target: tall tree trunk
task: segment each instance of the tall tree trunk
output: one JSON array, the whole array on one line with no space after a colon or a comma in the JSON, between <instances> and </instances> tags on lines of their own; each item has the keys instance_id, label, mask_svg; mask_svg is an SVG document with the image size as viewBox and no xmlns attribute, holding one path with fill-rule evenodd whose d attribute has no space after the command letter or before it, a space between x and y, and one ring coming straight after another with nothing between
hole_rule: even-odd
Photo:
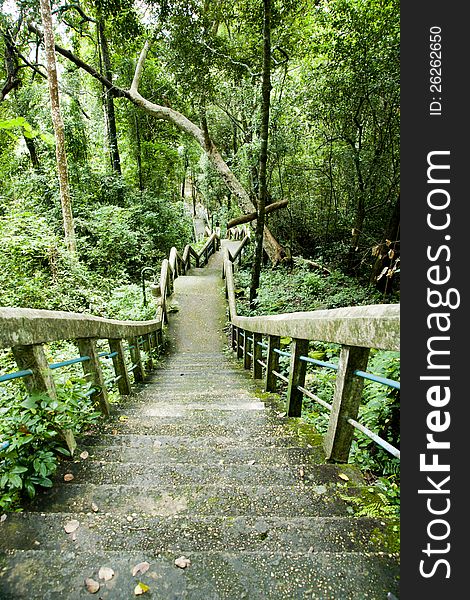
<instances>
[{"instance_id":1,"label":"tall tree trunk","mask_svg":"<svg viewBox=\"0 0 470 600\"><path fill-rule=\"evenodd\" d=\"M24 140L29 153L32 165L35 171L39 173L41 170L39 159L37 153L35 144L33 139L28 137L24 136Z\"/></svg>"},{"instance_id":2,"label":"tall tree trunk","mask_svg":"<svg viewBox=\"0 0 470 600\"><path fill-rule=\"evenodd\" d=\"M135 113L134 118L136 138L136 157L138 173L139 183L139 189L141 193L144 189L143 180L142 165L141 146L140 127L138 117Z\"/></svg>"},{"instance_id":3,"label":"tall tree trunk","mask_svg":"<svg viewBox=\"0 0 470 600\"><path fill-rule=\"evenodd\" d=\"M271 82L271 0L264 0L263 48L262 100L261 115L261 136L259 170L259 189L255 241L256 239L255 258L252 270L250 290L250 306L253 308L259 286L263 254L263 236L265 220L265 209L268 192L267 189L267 166L270 108Z\"/></svg>"},{"instance_id":4,"label":"tall tree trunk","mask_svg":"<svg viewBox=\"0 0 470 600\"><path fill-rule=\"evenodd\" d=\"M118 145L118 141L115 112L113 91L104 87L104 92L105 100L104 104L106 116L106 123L111 164L114 173L121 175L121 165ZM108 44L105 34L104 22L101 18L98 22L98 35L101 54L103 62L103 68L105 77L112 82L112 71Z\"/></svg>"},{"instance_id":5,"label":"tall tree trunk","mask_svg":"<svg viewBox=\"0 0 470 600\"><path fill-rule=\"evenodd\" d=\"M55 47L50 0L40 0L41 17L44 30L44 40L46 52L46 62L48 78L48 84L51 103L51 112L56 144L56 158L60 192L61 204L66 245L70 253L76 255L76 243L68 174L65 144L64 127L60 107L55 51Z\"/></svg>"}]
</instances>

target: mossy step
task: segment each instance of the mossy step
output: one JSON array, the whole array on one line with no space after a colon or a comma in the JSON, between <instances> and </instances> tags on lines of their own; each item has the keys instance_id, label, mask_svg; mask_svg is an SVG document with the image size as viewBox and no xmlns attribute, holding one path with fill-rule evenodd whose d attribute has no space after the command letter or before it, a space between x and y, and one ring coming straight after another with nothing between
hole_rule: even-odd
<instances>
[{"instance_id":1,"label":"mossy step","mask_svg":"<svg viewBox=\"0 0 470 600\"><path fill-rule=\"evenodd\" d=\"M140 581L150 587L148 597L163 600L303 600L307 598L314 600L384 600L389 592L398 595L399 559L393 555L352 553L303 553L295 554L275 552L224 552L190 553L191 566L183 570L176 567L174 561L178 556L174 553L112 551L87 553L71 549L65 552L33 551L18 551L0 554L0 598L7 600L88 600L90 596L84 585L85 578L98 579L98 571L103 566L112 568L115 574L109 582L100 581L99 599L106 600L133 598L135 585ZM142 561L148 561L151 567L144 575L132 576L132 569Z\"/></svg>"},{"instance_id":2,"label":"mossy step","mask_svg":"<svg viewBox=\"0 0 470 600\"><path fill-rule=\"evenodd\" d=\"M295 464L316 464L325 462L324 452L321 447L304 448L294 447L258 446L237 444L232 439L232 446L223 445L217 446L210 445L213 441L210 437L206 444L197 438L187 438L188 445L178 444L174 446L167 444L162 452L161 439L157 436L115 436L107 446L106 441L100 438L103 445L87 445L81 444L79 450L86 449L93 460L101 460L125 462L135 461L137 456L140 461L149 464L165 464L178 463L211 465L226 464L246 464L252 461L259 464L272 465Z\"/></svg>"},{"instance_id":3,"label":"mossy step","mask_svg":"<svg viewBox=\"0 0 470 600\"><path fill-rule=\"evenodd\" d=\"M171 464L158 464L158 459L150 464L146 461L136 462L140 459L137 455L134 462L106 462L87 459L79 462L69 462L62 464L55 479L61 483L65 474L73 474L75 483L114 484L124 483L128 485L143 486L182 486L194 484L203 485L265 485L295 485L300 484L322 488L329 484L343 483L342 477L347 477L350 482L358 485L362 484L362 478L356 476L356 471L346 465L339 467L335 465L304 465L294 464L274 465L256 464L251 461L247 464L218 464L214 465L189 463Z\"/></svg>"},{"instance_id":4,"label":"mossy step","mask_svg":"<svg viewBox=\"0 0 470 600\"><path fill-rule=\"evenodd\" d=\"M65 552L71 549L83 551L107 550L175 552L179 555L197 551L238 551L317 552L393 552L397 550L396 523L368 517L356 518L342 517L260 518L248 516L232 517L203 517L196 515L173 518L120 515L98 513L78 514L79 526L73 537L65 533L64 525L77 517L74 513L24 514L11 514L5 522L0 525L0 550L16 549L25 550L56 550Z\"/></svg>"},{"instance_id":5,"label":"mossy step","mask_svg":"<svg viewBox=\"0 0 470 600\"><path fill-rule=\"evenodd\" d=\"M237 516L246 515L287 517L302 516L347 516L350 512L350 507L340 496L342 491L329 486L307 486L300 484L288 486L271 485L267 486L251 485L213 485L159 486L135 485L77 484L72 481L41 492L31 505L24 507L30 512L89 512L93 502L104 511L117 514L140 513L152 516L188 515L192 514L209 515L226 515Z\"/></svg>"}]
</instances>

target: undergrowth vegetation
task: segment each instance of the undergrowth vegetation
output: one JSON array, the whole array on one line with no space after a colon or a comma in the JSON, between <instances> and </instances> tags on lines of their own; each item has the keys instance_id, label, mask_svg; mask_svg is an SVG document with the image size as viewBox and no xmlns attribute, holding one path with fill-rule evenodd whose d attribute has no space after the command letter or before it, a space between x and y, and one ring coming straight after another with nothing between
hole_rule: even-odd
<instances>
[{"instance_id":1,"label":"undergrowth vegetation","mask_svg":"<svg viewBox=\"0 0 470 600\"><path fill-rule=\"evenodd\" d=\"M236 271L235 278L238 313L249 316L273 314L383 303L384 299L376 289L333 269L328 275L317 268L313 272L311 262L298 258L291 267L282 266L263 270L258 298L254 309L250 309L248 300L249 296L250 270L244 265ZM359 510L373 516L398 516L400 503L400 461L392 456L363 433L356 430L350 454L350 461L358 465L375 492L373 501L369 498L361 500ZM365 379L358 421L394 446L400 448L400 399L398 390ZM323 401L331 404L334 392L336 371L308 363L305 387ZM400 379L399 352L371 350L367 371L376 375L396 381ZM302 410L302 418L312 425L318 433L325 434L328 427L329 411L321 405L304 395ZM310 342L309 357L334 365L338 365L340 345L321 342ZM280 372L287 376L289 369L289 357L280 356ZM291 339L281 338L281 349L288 351ZM284 393L286 386L281 382L280 388ZM387 300L392 302L397 300L389 296Z\"/></svg>"}]
</instances>

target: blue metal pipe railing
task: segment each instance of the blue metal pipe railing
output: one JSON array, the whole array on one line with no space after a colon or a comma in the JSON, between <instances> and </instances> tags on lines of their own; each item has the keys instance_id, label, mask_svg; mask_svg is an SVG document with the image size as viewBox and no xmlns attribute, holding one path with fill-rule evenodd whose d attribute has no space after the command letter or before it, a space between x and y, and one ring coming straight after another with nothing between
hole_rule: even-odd
<instances>
[{"instance_id":1,"label":"blue metal pipe railing","mask_svg":"<svg viewBox=\"0 0 470 600\"><path fill-rule=\"evenodd\" d=\"M323 367L335 370L338 370L338 365L335 364L304 356L300 356L300 360L314 364Z\"/></svg>"},{"instance_id":2,"label":"blue metal pipe railing","mask_svg":"<svg viewBox=\"0 0 470 600\"><path fill-rule=\"evenodd\" d=\"M70 359L65 361L49 364L49 368L52 370L71 365L83 362L89 361L91 357L87 356L83 356L78 358Z\"/></svg>"},{"instance_id":3,"label":"blue metal pipe railing","mask_svg":"<svg viewBox=\"0 0 470 600\"><path fill-rule=\"evenodd\" d=\"M29 376L33 375L32 371L28 369L29 370L24 370L6 374L0 376L0 382L12 380Z\"/></svg>"}]
</instances>

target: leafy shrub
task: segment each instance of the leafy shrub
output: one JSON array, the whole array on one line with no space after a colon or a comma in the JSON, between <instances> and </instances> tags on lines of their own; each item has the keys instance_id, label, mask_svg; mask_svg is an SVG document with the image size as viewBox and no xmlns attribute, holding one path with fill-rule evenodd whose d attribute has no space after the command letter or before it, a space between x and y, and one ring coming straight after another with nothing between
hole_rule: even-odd
<instances>
[{"instance_id":1,"label":"leafy shrub","mask_svg":"<svg viewBox=\"0 0 470 600\"><path fill-rule=\"evenodd\" d=\"M82 378L69 378L57 386L57 398L53 399L45 394L28 395L15 389L6 390L3 386L0 398L0 442L8 442L8 446L0 451L0 510L9 510L17 508L19 500L26 495L31 498L35 495L37 487L51 487L52 483L51 477L57 468L59 455L70 456L63 433L68 430L76 434L96 423L100 417L89 397L83 396L90 385Z\"/></svg>"}]
</instances>

